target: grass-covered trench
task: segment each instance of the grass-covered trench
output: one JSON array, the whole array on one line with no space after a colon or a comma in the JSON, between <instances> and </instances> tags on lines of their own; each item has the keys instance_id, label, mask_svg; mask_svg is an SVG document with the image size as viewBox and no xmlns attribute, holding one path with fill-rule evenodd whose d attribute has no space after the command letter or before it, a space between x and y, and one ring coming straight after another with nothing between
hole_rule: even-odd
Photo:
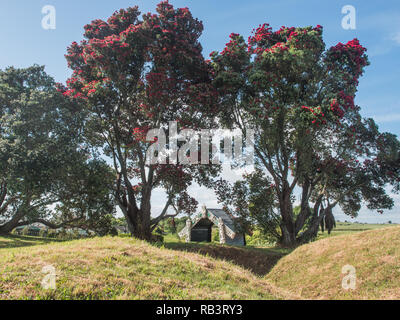
<instances>
[{"instance_id":1,"label":"grass-covered trench","mask_svg":"<svg viewBox=\"0 0 400 320\"><path fill-rule=\"evenodd\" d=\"M321 234L318 241L301 246L294 250L271 247L233 247L211 243L185 243L172 236L167 236L163 245L153 245L127 237L109 237L64 241L13 235L0 237L0 300L9 299L167 299L181 300L186 299L338 299L400 299L400 226L351 224L339 223L337 228L331 235ZM342 269L343 265L353 265L356 271L356 289L344 290L342 286ZM44 289L41 282L47 274L42 272L45 266L55 267L56 289Z\"/></svg>"},{"instance_id":2,"label":"grass-covered trench","mask_svg":"<svg viewBox=\"0 0 400 320\"><path fill-rule=\"evenodd\" d=\"M0 299L274 299L280 297L266 281L247 270L232 263L194 253L157 247L135 239L115 237L105 237L73 241L3 248L5 242L12 243L16 239L0 238L0 267ZM56 273L56 290L43 289L41 283L46 274L42 273L42 268L48 265L54 266Z\"/></svg>"}]
</instances>

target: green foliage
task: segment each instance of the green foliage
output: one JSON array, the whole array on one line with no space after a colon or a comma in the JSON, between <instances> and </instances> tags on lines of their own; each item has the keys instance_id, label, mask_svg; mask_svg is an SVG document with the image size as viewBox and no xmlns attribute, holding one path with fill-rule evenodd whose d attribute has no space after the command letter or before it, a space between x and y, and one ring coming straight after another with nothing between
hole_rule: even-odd
<instances>
[{"instance_id":1,"label":"green foliage","mask_svg":"<svg viewBox=\"0 0 400 320\"><path fill-rule=\"evenodd\" d=\"M114 214L114 206L110 191L112 184L113 173L105 163L95 157L90 158L92 150L85 144L82 127L86 117L77 104L65 97L57 90L53 79L45 73L44 67L35 65L25 69L9 68L0 72L0 232L5 233L10 232L19 222L46 222L52 227L83 224L97 229L102 223L104 214Z\"/></svg>"},{"instance_id":2,"label":"green foliage","mask_svg":"<svg viewBox=\"0 0 400 320\"><path fill-rule=\"evenodd\" d=\"M243 180L237 181L232 186L226 182L221 180L217 185L216 193L220 202L224 203L225 207L232 215L238 216L238 219L236 219L237 229L245 233L250 233L254 226L263 230L263 236L273 243L280 241L281 235L279 227L281 222L280 214L276 209L276 196L270 178L263 173L260 169L256 169L253 173L245 175Z\"/></svg>"},{"instance_id":3,"label":"green foliage","mask_svg":"<svg viewBox=\"0 0 400 320\"><path fill-rule=\"evenodd\" d=\"M45 229L41 229L39 232L39 237L47 237L47 235L48 231Z\"/></svg>"},{"instance_id":4,"label":"green foliage","mask_svg":"<svg viewBox=\"0 0 400 320\"><path fill-rule=\"evenodd\" d=\"M176 217L172 218L168 218L160 222L159 225L163 230L165 233L170 234L178 234L186 225L186 220L189 218L186 216L178 218Z\"/></svg>"},{"instance_id":5,"label":"green foliage","mask_svg":"<svg viewBox=\"0 0 400 320\"><path fill-rule=\"evenodd\" d=\"M246 235L246 244L250 246L272 246L276 244L277 240L277 239L273 237L272 238L270 233L264 233L262 230L258 229L253 230L253 231L251 235Z\"/></svg>"},{"instance_id":6,"label":"green foliage","mask_svg":"<svg viewBox=\"0 0 400 320\"><path fill-rule=\"evenodd\" d=\"M50 238L57 238L57 231L55 230L49 229L47 233L47 237Z\"/></svg>"},{"instance_id":7,"label":"green foliage","mask_svg":"<svg viewBox=\"0 0 400 320\"><path fill-rule=\"evenodd\" d=\"M118 236L118 230L114 227L112 227L110 231L109 230L108 235L114 236Z\"/></svg>"},{"instance_id":8,"label":"green foliage","mask_svg":"<svg viewBox=\"0 0 400 320\"><path fill-rule=\"evenodd\" d=\"M58 232L57 233L56 238L60 240L69 240L69 237L65 229L63 229Z\"/></svg>"},{"instance_id":9,"label":"green foliage","mask_svg":"<svg viewBox=\"0 0 400 320\"><path fill-rule=\"evenodd\" d=\"M219 229L214 227L212 229L212 241L216 243L219 243L220 242Z\"/></svg>"},{"instance_id":10,"label":"green foliage","mask_svg":"<svg viewBox=\"0 0 400 320\"><path fill-rule=\"evenodd\" d=\"M185 217L177 218L175 218L176 228L176 232L178 233L183 230L183 229L186 225L186 222L188 218L186 215Z\"/></svg>"}]
</instances>

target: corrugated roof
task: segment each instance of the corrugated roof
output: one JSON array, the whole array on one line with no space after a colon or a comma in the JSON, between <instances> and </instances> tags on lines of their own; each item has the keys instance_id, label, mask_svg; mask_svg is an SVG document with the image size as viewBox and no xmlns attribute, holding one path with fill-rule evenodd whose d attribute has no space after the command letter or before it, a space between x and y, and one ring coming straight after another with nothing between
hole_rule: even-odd
<instances>
[{"instance_id":1,"label":"corrugated roof","mask_svg":"<svg viewBox=\"0 0 400 320\"><path fill-rule=\"evenodd\" d=\"M230 228L233 232L236 232L234 224L234 222L232 219L224 210L220 209L207 209L209 212L218 218L221 218L226 226Z\"/></svg>"}]
</instances>

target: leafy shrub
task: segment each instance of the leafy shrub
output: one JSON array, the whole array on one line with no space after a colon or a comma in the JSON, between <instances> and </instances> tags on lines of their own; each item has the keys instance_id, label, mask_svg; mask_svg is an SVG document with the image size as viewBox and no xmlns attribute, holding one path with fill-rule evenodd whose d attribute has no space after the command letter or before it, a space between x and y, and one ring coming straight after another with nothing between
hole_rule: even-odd
<instances>
[{"instance_id":1,"label":"leafy shrub","mask_svg":"<svg viewBox=\"0 0 400 320\"><path fill-rule=\"evenodd\" d=\"M112 227L110 231L109 230L109 235L114 236L118 236L118 229L117 231L116 227Z\"/></svg>"},{"instance_id":2,"label":"leafy shrub","mask_svg":"<svg viewBox=\"0 0 400 320\"><path fill-rule=\"evenodd\" d=\"M68 236L65 230L64 229L58 232L56 237L58 238L56 239L63 240L68 240Z\"/></svg>"},{"instance_id":3,"label":"leafy shrub","mask_svg":"<svg viewBox=\"0 0 400 320\"><path fill-rule=\"evenodd\" d=\"M47 230L45 229L41 229L39 232L39 237L47 237Z\"/></svg>"},{"instance_id":4,"label":"leafy shrub","mask_svg":"<svg viewBox=\"0 0 400 320\"><path fill-rule=\"evenodd\" d=\"M246 243L247 245L256 246L270 246L275 244L275 239L272 238L267 236L268 235L263 234L261 230L257 229L253 231L251 236L247 235L246 236Z\"/></svg>"},{"instance_id":5,"label":"leafy shrub","mask_svg":"<svg viewBox=\"0 0 400 320\"><path fill-rule=\"evenodd\" d=\"M218 242L219 244L220 240L219 233L219 229L217 228L212 228L212 241L214 242Z\"/></svg>"},{"instance_id":6,"label":"leafy shrub","mask_svg":"<svg viewBox=\"0 0 400 320\"><path fill-rule=\"evenodd\" d=\"M55 230L51 229L49 231L48 229L47 236L47 237L52 238L56 238L57 236L57 232Z\"/></svg>"}]
</instances>

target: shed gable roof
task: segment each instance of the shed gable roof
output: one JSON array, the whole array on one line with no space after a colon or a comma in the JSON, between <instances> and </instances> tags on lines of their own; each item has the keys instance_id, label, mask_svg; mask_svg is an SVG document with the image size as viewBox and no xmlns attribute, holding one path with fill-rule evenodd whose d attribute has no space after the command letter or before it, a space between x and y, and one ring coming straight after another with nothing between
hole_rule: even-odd
<instances>
[{"instance_id":1,"label":"shed gable roof","mask_svg":"<svg viewBox=\"0 0 400 320\"><path fill-rule=\"evenodd\" d=\"M235 226L233 219L223 210L221 209L206 209L207 218L217 225L220 218L223 222L225 226L228 230L226 230L231 237L234 237L237 232ZM200 213L194 220L192 226L193 227L203 219L203 213Z\"/></svg>"},{"instance_id":2,"label":"shed gable roof","mask_svg":"<svg viewBox=\"0 0 400 320\"><path fill-rule=\"evenodd\" d=\"M203 208L203 212L190 219L191 221L190 230L187 225L179 232L179 237L182 238L186 236L190 231L192 229L201 221L205 219L209 220L213 223L218 226L221 218L225 228L225 233L229 238L233 239L239 234L235 227L234 219L230 216L222 209L209 209L204 206Z\"/></svg>"}]
</instances>

